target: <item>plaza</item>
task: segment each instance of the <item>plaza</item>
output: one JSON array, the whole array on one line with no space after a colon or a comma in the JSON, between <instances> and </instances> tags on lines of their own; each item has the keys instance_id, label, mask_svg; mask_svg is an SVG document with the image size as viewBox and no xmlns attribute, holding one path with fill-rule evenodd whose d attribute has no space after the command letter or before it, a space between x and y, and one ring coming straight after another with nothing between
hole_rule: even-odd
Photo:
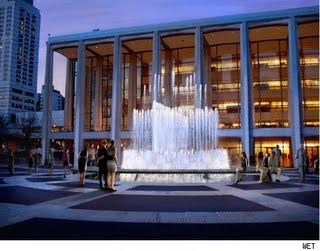
<instances>
[{"instance_id":1,"label":"plaza","mask_svg":"<svg viewBox=\"0 0 320 251\"><path fill-rule=\"evenodd\" d=\"M244 182L237 184L230 182L184 183L163 184L128 182L116 182L117 191L113 193L100 190L98 181L87 179L84 188L79 185L79 174L69 173L65 180L62 167L55 167L53 176L49 176L47 168L40 167L39 173L28 174L28 168L22 165L17 166L14 176L10 176L6 171L6 167L1 164L0 175L0 189L1 193L0 202L0 239L7 240L165 240L319 240L319 176L309 173L305 183L300 183L297 171L291 169L282 171L281 183L258 184L259 174L253 173L247 174Z\"/></svg>"}]
</instances>

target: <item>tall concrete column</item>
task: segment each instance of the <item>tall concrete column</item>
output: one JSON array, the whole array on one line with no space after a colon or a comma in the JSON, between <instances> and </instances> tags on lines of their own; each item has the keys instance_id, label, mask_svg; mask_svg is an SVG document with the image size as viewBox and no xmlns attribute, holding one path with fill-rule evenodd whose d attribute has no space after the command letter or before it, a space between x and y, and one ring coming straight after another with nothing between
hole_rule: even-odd
<instances>
[{"instance_id":1,"label":"tall concrete column","mask_svg":"<svg viewBox=\"0 0 320 251\"><path fill-rule=\"evenodd\" d=\"M132 130L133 122L133 109L137 108L136 107L137 91L137 57L136 53L131 53L130 56L130 66L129 71L130 71L129 75L128 90L129 95L128 96L128 129L131 130Z\"/></svg>"},{"instance_id":2,"label":"tall concrete column","mask_svg":"<svg viewBox=\"0 0 320 251\"><path fill-rule=\"evenodd\" d=\"M94 130L97 131L102 131L102 116L103 106L102 102L104 93L103 92L102 86L103 80L103 58L101 57L97 57L96 79L96 81L94 91Z\"/></svg>"},{"instance_id":3,"label":"tall concrete column","mask_svg":"<svg viewBox=\"0 0 320 251\"><path fill-rule=\"evenodd\" d=\"M204 103L204 96L205 92L204 85L205 87L204 78L204 54L203 49L204 51L203 44L203 33L200 27L196 27L195 34L195 93L194 104L195 108L203 108L205 104Z\"/></svg>"},{"instance_id":4,"label":"tall concrete column","mask_svg":"<svg viewBox=\"0 0 320 251\"><path fill-rule=\"evenodd\" d=\"M296 152L300 145L304 141L303 132L303 118L301 90L300 69L299 59L298 36L297 20L292 16L289 20L288 32L289 44L288 58L289 60L288 64L289 66L289 102L290 126L292 130L292 147L293 151L292 156L295 156ZM298 167L295 159L293 157L294 167Z\"/></svg>"},{"instance_id":5,"label":"tall concrete column","mask_svg":"<svg viewBox=\"0 0 320 251\"><path fill-rule=\"evenodd\" d=\"M64 119L64 130L68 132L73 131L72 125L73 117L72 118L73 110L73 97L74 85L73 81L74 77L73 66L73 62L71 59L67 59L66 81L65 88L65 100Z\"/></svg>"},{"instance_id":6,"label":"tall concrete column","mask_svg":"<svg viewBox=\"0 0 320 251\"><path fill-rule=\"evenodd\" d=\"M45 90L44 105L42 123L42 157L41 164L43 165L45 164L45 160L48 159L48 153L50 146L50 139L52 120L52 108L53 86L53 55L54 51L51 45L47 42L46 62L45 81Z\"/></svg>"},{"instance_id":7,"label":"tall concrete column","mask_svg":"<svg viewBox=\"0 0 320 251\"><path fill-rule=\"evenodd\" d=\"M75 134L74 143L74 166L77 167L77 156L80 151L83 147L83 140L82 136L84 131L85 107L85 95L86 73L86 68L85 47L84 42L80 39L78 49L78 68L76 85L75 106L75 115L74 130Z\"/></svg>"},{"instance_id":8,"label":"tall concrete column","mask_svg":"<svg viewBox=\"0 0 320 251\"><path fill-rule=\"evenodd\" d=\"M173 107L173 86L172 79L173 61L172 50L169 50L169 49L165 51L165 72L164 81L165 95L165 99L163 102L163 104L169 107Z\"/></svg>"},{"instance_id":9,"label":"tall concrete column","mask_svg":"<svg viewBox=\"0 0 320 251\"><path fill-rule=\"evenodd\" d=\"M152 71L152 101L160 102L161 104L161 85L159 79L159 77L161 73L161 65L160 36L159 31L154 31L153 36L153 52ZM161 81L161 76L160 79Z\"/></svg>"},{"instance_id":10,"label":"tall concrete column","mask_svg":"<svg viewBox=\"0 0 320 251\"><path fill-rule=\"evenodd\" d=\"M117 155L119 163L121 162L120 157L121 142L120 137L120 132L122 112L121 105L121 82L122 84L121 77L121 42L119 36L116 36L114 42L114 50L113 69L112 92L112 104L111 133L111 137L115 142L115 146L118 148Z\"/></svg>"},{"instance_id":11,"label":"tall concrete column","mask_svg":"<svg viewBox=\"0 0 320 251\"><path fill-rule=\"evenodd\" d=\"M254 153L253 148L252 125L252 87L251 66L251 62L249 40L249 35L248 26L247 22L242 22L240 28L240 57L241 67L240 71L241 87L241 119L242 141L243 150L248 157Z\"/></svg>"}]
</instances>

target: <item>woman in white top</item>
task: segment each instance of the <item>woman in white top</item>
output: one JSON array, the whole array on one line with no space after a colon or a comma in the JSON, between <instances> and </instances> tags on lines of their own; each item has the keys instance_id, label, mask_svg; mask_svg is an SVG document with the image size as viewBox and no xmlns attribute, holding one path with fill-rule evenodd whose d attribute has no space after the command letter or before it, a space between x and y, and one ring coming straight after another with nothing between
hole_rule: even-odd
<instances>
[{"instance_id":1,"label":"woman in white top","mask_svg":"<svg viewBox=\"0 0 320 251\"><path fill-rule=\"evenodd\" d=\"M92 144L90 148L88 150L88 164L91 168L93 164L95 167L96 163L96 153L97 153L94 147L94 144Z\"/></svg>"},{"instance_id":2,"label":"woman in white top","mask_svg":"<svg viewBox=\"0 0 320 251\"><path fill-rule=\"evenodd\" d=\"M256 171L260 171L261 172L260 175L259 183L263 183L268 172L268 168L263 165L263 152L259 152L258 157L257 155L256 166Z\"/></svg>"}]
</instances>

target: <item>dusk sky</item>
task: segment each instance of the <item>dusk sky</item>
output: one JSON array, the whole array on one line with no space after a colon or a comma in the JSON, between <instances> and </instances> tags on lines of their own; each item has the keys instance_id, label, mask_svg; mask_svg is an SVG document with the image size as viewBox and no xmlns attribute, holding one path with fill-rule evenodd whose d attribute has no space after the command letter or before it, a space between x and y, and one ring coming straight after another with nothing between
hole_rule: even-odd
<instances>
[{"instance_id":1,"label":"dusk sky","mask_svg":"<svg viewBox=\"0 0 320 251\"><path fill-rule=\"evenodd\" d=\"M318 5L318 0L258 0L254 1L250 0L75 0L34 0L34 6L40 10L41 20L39 55L38 86L38 92L41 92L41 86L44 82L46 49L46 42L49 34L53 36L86 32L96 29L104 30L104 29L163 23L175 21L240 14L251 12L258 12ZM55 89L60 90L64 96L65 72L65 60L60 56L55 57L54 84Z\"/></svg>"}]
</instances>

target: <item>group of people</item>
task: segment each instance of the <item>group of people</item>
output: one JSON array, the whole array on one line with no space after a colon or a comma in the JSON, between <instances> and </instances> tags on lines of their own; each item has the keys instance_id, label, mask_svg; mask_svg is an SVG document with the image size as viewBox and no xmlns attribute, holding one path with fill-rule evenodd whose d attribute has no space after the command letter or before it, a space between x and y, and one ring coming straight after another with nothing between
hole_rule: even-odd
<instances>
[{"instance_id":1,"label":"group of people","mask_svg":"<svg viewBox=\"0 0 320 251\"><path fill-rule=\"evenodd\" d=\"M106 141L108 140L102 140L102 146L95 149L93 143L89 148L85 145L78 155L78 169L80 176L80 185L83 186L85 185L85 174L88 166L99 166L99 178L100 188L109 190L116 191L114 187L115 175L117 168L117 150L114 144L114 140ZM70 152L67 148L63 152L62 158L62 162L64 169L64 173L63 177L66 178L67 176L67 172L73 158ZM47 162L49 170L49 175L52 175L53 152L50 148ZM104 185L103 182L103 178L104 180Z\"/></svg>"},{"instance_id":2,"label":"group of people","mask_svg":"<svg viewBox=\"0 0 320 251\"><path fill-rule=\"evenodd\" d=\"M29 151L27 159L29 169L29 173L33 172L32 171L32 167L34 166L35 168L35 172L38 172L39 166L41 159L41 155L39 151L40 150L38 150L33 149Z\"/></svg>"},{"instance_id":3,"label":"group of people","mask_svg":"<svg viewBox=\"0 0 320 251\"><path fill-rule=\"evenodd\" d=\"M280 149L278 144L272 151L271 156L268 152L264 155L263 156L263 152L259 152L259 153L256 160L256 171L260 171L261 172L259 180L259 183L267 183L272 182L272 178L271 173L276 172L277 174L275 182L280 182L281 167L280 166L280 158L282 154L281 150ZM241 167L236 168L236 178L235 183L237 183L243 180L243 174L241 174L246 172L248 167L249 167L249 162L245 152L241 152Z\"/></svg>"},{"instance_id":4,"label":"group of people","mask_svg":"<svg viewBox=\"0 0 320 251\"><path fill-rule=\"evenodd\" d=\"M117 169L118 162L117 159L117 151L113 140L103 140L101 148L98 145L96 150L93 143L89 149L86 145L78 156L78 168L80 176L80 185L85 185L85 173L88 166L98 166L99 170L99 181L100 189L105 190L116 191L114 187L115 176ZM281 169L280 164L282 153L278 145L271 151L271 156L268 152L264 155L260 151L256 159L256 170L261 172L259 180L259 183L268 183L273 181L272 178L271 173L277 173L275 182L280 182ZM305 182L305 176L308 170L308 157L302 143L295 156L300 174L300 182ZM241 152L241 167L236 168L236 175L235 184L243 180L243 173L245 173L249 167L249 162L245 152ZM30 174L33 166L35 166L35 171L38 172L41 155L39 151L30 150L27 159ZM72 161L73 157L69 150L65 148L62 158L64 170L64 176L66 179L68 168ZM10 148L8 151L8 171L12 176L14 173L14 156L13 152ZM53 167L53 150L50 148L47 162L49 170L49 175L52 175ZM319 174L319 161L318 159L314 161L315 170L315 174Z\"/></svg>"},{"instance_id":5,"label":"group of people","mask_svg":"<svg viewBox=\"0 0 320 251\"><path fill-rule=\"evenodd\" d=\"M85 173L88 165L97 165L99 169L99 181L100 189L105 190L116 191L114 187L115 177L115 173L116 175L118 161L117 160L117 150L114 144L114 140L109 141L103 139L102 146L98 148L98 151L95 151L93 144L88 150L88 146L84 146L83 150L79 153L78 158L78 168L80 176L80 185L85 185ZM104 179L104 184L102 183Z\"/></svg>"},{"instance_id":6,"label":"group of people","mask_svg":"<svg viewBox=\"0 0 320 251\"><path fill-rule=\"evenodd\" d=\"M275 182L280 182L281 169L280 164L280 160L282 153L278 144L272 151L271 154L267 153L263 156L263 152L259 152L256 161L256 170L261 172L259 180L259 183L269 183L273 181L272 178L271 173L275 173L277 174ZM300 175L300 182L305 182L305 174L308 173L309 164L308 161L308 157L305 150L301 144L294 158L297 159L298 168ZM241 152L241 167L236 168L236 177L235 184L243 180L243 175L247 170L249 166L249 162L245 152ZM319 173L319 160L315 160L315 173Z\"/></svg>"}]
</instances>

